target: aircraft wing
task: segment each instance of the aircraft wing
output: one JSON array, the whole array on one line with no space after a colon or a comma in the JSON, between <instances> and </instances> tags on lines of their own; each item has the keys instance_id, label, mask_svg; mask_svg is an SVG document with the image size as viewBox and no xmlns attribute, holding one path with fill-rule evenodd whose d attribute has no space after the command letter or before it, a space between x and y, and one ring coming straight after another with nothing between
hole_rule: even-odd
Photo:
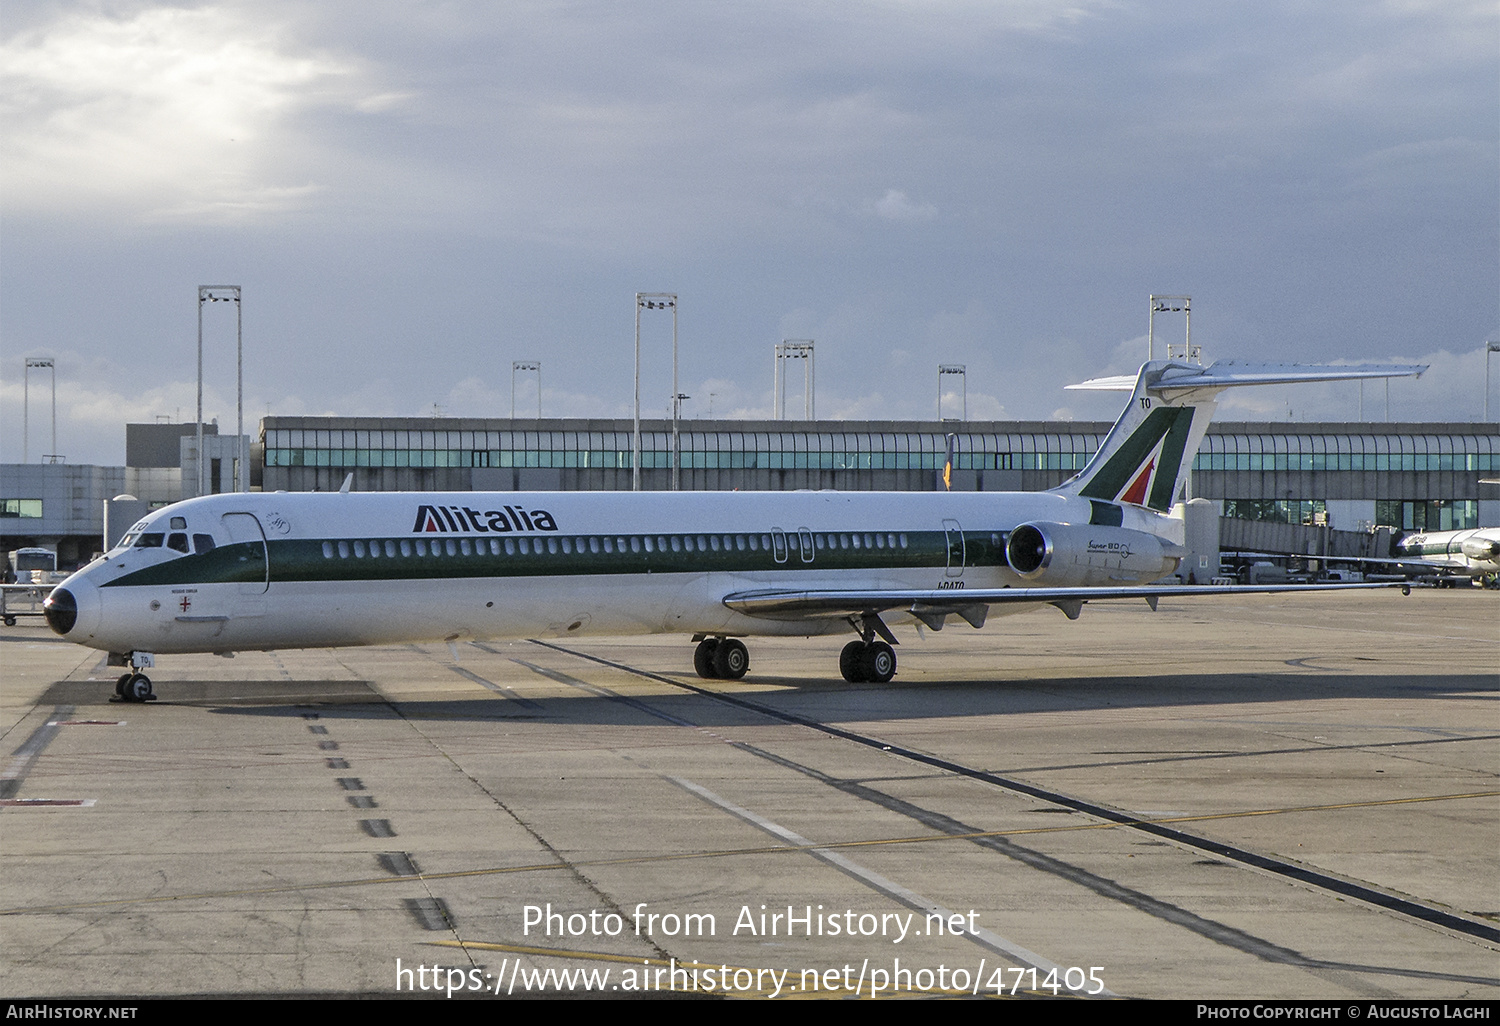
<instances>
[{"instance_id":1,"label":"aircraft wing","mask_svg":"<svg viewBox=\"0 0 1500 1026\"><path fill-rule=\"evenodd\" d=\"M1052 604L1074 620L1086 601L1142 599L1154 607L1160 598L1213 596L1402 587L1402 581L1343 584L1226 585L1222 586L1182 585L1059 588L1055 587L943 590L762 590L734 592L723 599L724 606L749 616L779 620L862 618L889 612L909 613L936 630L940 629L946 616L955 614L977 628L984 624L990 606L1017 603Z\"/></svg>"}]
</instances>

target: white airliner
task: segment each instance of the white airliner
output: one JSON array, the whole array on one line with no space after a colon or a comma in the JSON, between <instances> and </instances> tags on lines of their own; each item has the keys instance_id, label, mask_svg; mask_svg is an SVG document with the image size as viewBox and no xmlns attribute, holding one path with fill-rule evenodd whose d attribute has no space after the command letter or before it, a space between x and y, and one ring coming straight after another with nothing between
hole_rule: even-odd
<instances>
[{"instance_id":1,"label":"white airliner","mask_svg":"<svg viewBox=\"0 0 1500 1026\"><path fill-rule=\"evenodd\" d=\"M1311 586L1150 586L1174 571L1185 553L1182 507L1173 505L1222 389L1239 385L1416 375L1426 368L1411 366L1320 367L1152 362L1133 378L1098 379L1078 387L1131 390L1129 405L1083 471L1055 489L1033 493L698 492L694 493L233 493L191 499L156 511L132 527L117 547L68 578L46 600L46 617L57 634L109 653L109 664L127 668L115 690L128 701L154 698L146 669L158 654L534 637L682 633L697 641L694 668L706 678L740 679L750 664L742 637L857 634L841 654L839 670L848 681L888 682L897 670L891 623L919 623L938 631L951 616L980 628L991 611L1011 614L1052 604L1073 620L1085 601L1294 590Z\"/></svg>"},{"instance_id":2,"label":"white airliner","mask_svg":"<svg viewBox=\"0 0 1500 1026\"><path fill-rule=\"evenodd\" d=\"M1396 544L1394 553L1405 567L1419 566L1449 577L1467 577L1493 580L1500 571L1500 528L1483 528L1456 531L1415 533L1403 536Z\"/></svg>"}]
</instances>

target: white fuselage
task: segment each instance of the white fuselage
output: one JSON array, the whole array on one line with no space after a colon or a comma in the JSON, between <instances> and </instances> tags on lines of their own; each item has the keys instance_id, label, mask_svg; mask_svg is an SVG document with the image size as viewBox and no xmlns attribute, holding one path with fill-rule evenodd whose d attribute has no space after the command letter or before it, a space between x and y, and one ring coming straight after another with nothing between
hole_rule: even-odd
<instances>
[{"instance_id":1,"label":"white fuselage","mask_svg":"<svg viewBox=\"0 0 1500 1026\"><path fill-rule=\"evenodd\" d=\"M1436 568L1454 573L1477 577L1500 573L1500 528L1481 528L1466 530L1416 533L1402 537L1397 546L1398 552L1406 561L1429 564Z\"/></svg>"},{"instance_id":2,"label":"white fuselage","mask_svg":"<svg viewBox=\"0 0 1500 1026\"><path fill-rule=\"evenodd\" d=\"M130 530L123 544L62 583L74 606L65 637L108 652L201 652L602 634L807 635L850 631L843 620L780 620L749 616L725 607L725 595L762 588L959 589L1022 587L1027 582L1004 562L1005 536L1023 523L1088 524L1095 502L1057 493L455 493L231 493L188 500L154 512ZM1176 562L1102 547L1049 570L1058 581L1079 585L1144 583L1171 571ZM1180 544L1182 521L1138 507L1110 505L1120 527Z\"/></svg>"}]
</instances>

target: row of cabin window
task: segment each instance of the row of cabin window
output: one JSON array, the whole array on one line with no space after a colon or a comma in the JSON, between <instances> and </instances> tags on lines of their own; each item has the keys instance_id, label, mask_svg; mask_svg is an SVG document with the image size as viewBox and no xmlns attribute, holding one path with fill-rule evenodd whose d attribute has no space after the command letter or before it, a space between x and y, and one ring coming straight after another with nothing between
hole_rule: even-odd
<instances>
[{"instance_id":1,"label":"row of cabin window","mask_svg":"<svg viewBox=\"0 0 1500 1026\"><path fill-rule=\"evenodd\" d=\"M490 538L431 539L430 549L427 539L328 541L322 543L323 558L392 558L403 557L491 555L542 554L548 554L666 552L773 551L773 535L742 535L728 535L604 537ZM811 535L816 549L905 549L908 543L906 534L884 533ZM796 552L800 546L797 534L786 534L785 548Z\"/></svg>"}]
</instances>

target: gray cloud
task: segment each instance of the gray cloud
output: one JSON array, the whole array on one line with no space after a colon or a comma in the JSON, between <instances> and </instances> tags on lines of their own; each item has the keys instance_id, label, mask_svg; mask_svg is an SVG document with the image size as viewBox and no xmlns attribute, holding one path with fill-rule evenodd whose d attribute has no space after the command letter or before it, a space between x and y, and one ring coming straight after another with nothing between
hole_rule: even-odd
<instances>
[{"instance_id":1,"label":"gray cloud","mask_svg":"<svg viewBox=\"0 0 1500 1026\"><path fill-rule=\"evenodd\" d=\"M2 40L6 258L0 268L1 458L13 459L21 355L56 351L62 380L133 410L190 390L195 285L220 280L244 284L250 382L261 403L340 412L422 413L436 403L476 410L509 391L507 360L541 358L559 406L615 410L628 402L633 291L681 293L684 380L724 382L726 410L768 405L771 345L783 337L818 339L820 412L928 416L939 362L967 363L971 394L1014 416L1110 416L1060 386L1136 358L1148 292L1192 293L1195 337L1212 357L1315 360L1448 352L1464 363L1500 321L1500 121L1494 5L1398 3L1236 8L1173 4L936 1L932 3L657 4L647 10L613 3L16 4ZM90 419L65 448L70 459L116 461L118 445ZM1478 389L1428 392L1435 417L1478 416ZM659 340L648 355L648 395L668 393Z\"/></svg>"}]
</instances>

